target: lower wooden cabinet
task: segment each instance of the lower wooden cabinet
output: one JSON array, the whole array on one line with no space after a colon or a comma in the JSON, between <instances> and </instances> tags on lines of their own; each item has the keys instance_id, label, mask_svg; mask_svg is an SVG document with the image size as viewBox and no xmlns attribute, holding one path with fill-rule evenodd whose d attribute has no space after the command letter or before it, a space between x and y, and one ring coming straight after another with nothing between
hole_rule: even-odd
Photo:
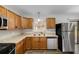
<instances>
[{"instance_id":1,"label":"lower wooden cabinet","mask_svg":"<svg viewBox=\"0 0 79 59\"><path fill-rule=\"evenodd\" d=\"M47 49L47 41L46 37L40 37L40 38L39 44L40 42L39 46L41 47L38 48L43 49Z\"/></svg>"},{"instance_id":2,"label":"lower wooden cabinet","mask_svg":"<svg viewBox=\"0 0 79 59\"><path fill-rule=\"evenodd\" d=\"M32 49L47 49L47 41L46 37L33 37L32 40Z\"/></svg>"},{"instance_id":3,"label":"lower wooden cabinet","mask_svg":"<svg viewBox=\"0 0 79 59\"><path fill-rule=\"evenodd\" d=\"M20 42L16 44L16 54L23 54L24 52L24 48L23 44L24 46L24 41L23 40L21 41Z\"/></svg>"},{"instance_id":4,"label":"lower wooden cabinet","mask_svg":"<svg viewBox=\"0 0 79 59\"><path fill-rule=\"evenodd\" d=\"M26 42L25 45L26 50L31 49L31 37L27 37L25 41Z\"/></svg>"},{"instance_id":5,"label":"lower wooden cabinet","mask_svg":"<svg viewBox=\"0 0 79 59\"><path fill-rule=\"evenodd\" d=\"M25 38L21 41L16 44L16 54L24 54L27 50L34 49L47 49L47 38L45 37L27 37Z\"/></svg>"},{"instance_id":6,"label":"lower wooden cabinet","mask_svg":"<svg viewBox=\"0 0 79 59\"><path fill-rule=\"evenodd\" d=\"M39 37L33 37L32 40L32 49L39 49Z\"/></svg>"}]
</instances>

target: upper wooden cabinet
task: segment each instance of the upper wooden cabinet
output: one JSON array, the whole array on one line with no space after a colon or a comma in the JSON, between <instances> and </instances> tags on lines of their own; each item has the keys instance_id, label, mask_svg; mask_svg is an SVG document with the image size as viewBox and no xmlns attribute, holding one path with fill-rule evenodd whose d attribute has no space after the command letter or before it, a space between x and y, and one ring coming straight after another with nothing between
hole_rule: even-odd
<instances>
[{"instance_id":1,"label":"upper wooden cabinet","mask_svg":"<svg viewBox=\"0 0 79 59\"><path fill-rule=\"evenodd\" d=\"M0 15L2 16L6 16L8 20L8 29L11 30L16 29L20 29L22 27L21 24L21 16L20 16L13 12L2 6L0 6Z\"/></svg>"},{"instance_id":2,"label":"upper wooden cabinet","mask_svg":"<svg viewBox=\"0 0 79 59\"><path fill-rule=\"evenodd\" d=\"M24 18L23 16L21 21L22 23L22 28L25 29L27 28L27 24L25 16Z\"/></svg>"},{"instance_id":3,"label":"upper wooden cabinet","mask_svg":"<svg viewBox=\"0 0 79 59\"><path fill-rule=\"evenodd\" d=\"M22 28L27 29L32 29L33 25L32 26L33 20L32 18L27 18L23 17L22 20Z\"/></svg>"},{"instance_id":4,"label":"upper wooden cabinet","mask_svg":"<svg viewBox=\"0 0 79 59\"><path fill-rule=\"evenodd\" d=\"M16 27L15 21L15 17L16 15L12 12L8 10L7 9L7 13L8 23L8 29L11 30L15 29Z\"/></svg>"},{"instance_id":5,"label":"upper wooden cabinet","mask_svg":"<svg viewBox=\"0 0 79 59\"><path fill-rule=\"evenodd\" d=\"M21 16L17 15L15 17L16 22L15 20L16 26L16 28L19 29L22 27L21 24Z\"/></svg>"},{"instance_id":6,"label":"upper wooden cabinet","mask_svg":"<svg viewBox=\"0 0 79 59\"><path fill-rule=\"evenodd\" d=\"M22 27L21 24L21 16L17 15L11 11L9 10L7 10L7 14L8 22L8 29L11 30L16 29L20 29Z\"/></svg>"},{"instance_id":7,"label":"upper wooden cabinet","mask_svg":"<svg viewBox=\"0 0 79 59\"><path fill-rule=\"evenodd\" d=\"M55 25L56 23L55 18L47 18L46 21L47 29L55 29Z\"/></svg>"},{"instance_id":8,"label":"upper wooden cabinet","mask_svg":"<svg viewBox=\"0 0 79 59\"><path fill-rule=\"evenodd\" d=\"M8 15L6 13L6 8L5 8L1 6L0 7L0 15L4 16Z\"/></svg>"},{"instance_id":9,"label":"upper wooden cabinet","mask_svg":"<svg viewBox=\"0 0 79 59\"><path fill-rule=\"evenodd\" d=\"M32 27L33 21L33 19L31 18L27 18L27 20L28 26L27 24L28 29L32 29L33 25Z\"/></svg>"}]
</instances>

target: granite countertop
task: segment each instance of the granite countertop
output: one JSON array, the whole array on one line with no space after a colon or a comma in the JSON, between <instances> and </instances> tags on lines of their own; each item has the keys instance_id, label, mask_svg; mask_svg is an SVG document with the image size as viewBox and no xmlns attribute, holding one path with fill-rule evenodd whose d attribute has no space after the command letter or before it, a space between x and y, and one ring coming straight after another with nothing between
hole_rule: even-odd
<instances>
[{"instance_id":1,"label":"granite countertop","mask_svg":"<svg viewBox=\"0 0 79 59\"><path fill-rule=\"evenodd\" d=\"M24 39L24 38L29 37L53 37L51 38L55 37L53 38L57 37L55 38L59 37L57 35L49 36L33 36L22 34L14 36L7 38L7 37L3 39L0 39L0 43L17 43Z\"/></svg>"}]
</instances>

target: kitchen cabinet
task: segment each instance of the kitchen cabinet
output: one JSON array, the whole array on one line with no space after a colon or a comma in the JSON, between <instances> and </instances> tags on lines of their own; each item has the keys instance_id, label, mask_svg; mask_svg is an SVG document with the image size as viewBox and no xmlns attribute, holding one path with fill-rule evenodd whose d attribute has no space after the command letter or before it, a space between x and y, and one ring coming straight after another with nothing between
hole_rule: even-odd
<instances>
[{"instance_id":1,"label":"kitchen cabinet","mask_svg":"<svg viewBox=\"0 0 79 59\"><path fill-rule=\"evenodd\" d=\"M33 37L32 40L32 49L39 49L39 43L40 45L39 41L39 37Z\"/></svg>"},{"instance_id":2,"label":"kitchen cabinet","mask_svg":"<svg viewBox=\"0 0 79 59\"><path fill-rule=\"evenodd\" d=\"M27 24L28 22L27 29L32 29L33 25L32 26L33 20L32 18L27 18Z\"/></svg>"},{"instance_id":3,"label":"kitchen cabinet","mask_svg":"<svg viewBox=\"0 0 79 59\"><path fill-rule=\"evenodd\" d=\"M15 17L16 15L12 12L9 10L7 10L7 14L8 22L8 29L11 30L15 29L16 27L15 21Z\"/></svg>"},{"instance_id":4,"label":"kitchen cabinet","mask_svg":"<svg viewBox=\"0 0 79 59\"><path fill-rule=\"evenodd\" d=\"M33 20L32 18L27 18L23 17L22 20L22 28L25 29L32 29L33 25L32 26Z\"/></svg>"},{"instance_id":5,"label":"kitchen cabinet","mask_svg":"<svg viewBox=\"0 0 79 59\"><path fill-rule=\"evenodd\" d=\"M16 54L23 54L24 52L24 41L23 40L21 41L20 42L16 44Z\"/></svg>"},{"instance_id":6,"label":"kitchen cabinet","mask_svg":"<svg viewBox=\"0 0 79 59\"><path fill-rule=\"evenodd\" d=\"M55 18L47 18L46 21L47 29L55 29L56 26L55 25L56 23Z\"/></svg>"},{"instance_id":7,"label":"kitchen cabinet","mask_svg":"<svg viewBox=\"0 0 79 59\"><path fill-rule=\"evenodd\" d=\"M0 15L4 16L8 15L6 13L6 8L5 8L2 6L0 6Z\"/></svg>"},{"instance_id":8,"label":"kitchen cabinet","mask_svg":"<svg viewBox=\"0 0 79 59\"><path fill-rule=\"evenodd\" d=\"M25 29L27 28L27 22L25 17L22 17L22 28Z\"/></svg>"},{"instance_id":9,"label":"kitchen cabinet","mask_svg":"<svg viewBox=\"0 0 79 59\"><path fill-rule=\"evenodd\" d=\"M25 40L26 43L25 44L26 51L27 50L31 49L31 40L32 38L31 37L27 37Z\"/></svg>"},{"instance_id":10,"label":"kitchen cabinet","mask_svg":"<svg viewBox=\"0 0 79 59\"><path fill-rule=\"evenodd\" d=\"M17 29L21 29L22 25L21 27L21 16L17 15L15 17L16 22L15 20L16 26Z\"/></svg>"},{"instance_id":11,"label":"kitchen cabinet","mask_svg":"<svg viewBox=\"0 0 79 59\"><path fill-rule=\"evenodd\" d=\"M2 6L0 6L0 15L2 16L6 16L4 17L8 18L8 29L11 30L18 28L19 30L21 27L21 16L20 16L9 10Z\"/></svg>"},{"instance_id":12,"label":"kitchen cabinet","mask_svg":"<svg viewBox=\"0 0 79 59\"><path fill-rule=\"evenodd\" d=\"M24 38L23 41L23 51L25 54L26 50L26 38Z\"/></svg>"},{"instance_id":13,"label":"kitchen cabinet","mask_svg":"<svg viewBox=\"0 0 79 59\"><path fill-rule=\"evenodd\" d=\"M45 37L41 37L39 38L40 40L40 49L47 49L47 38Z\"/></svg>"},{"instance_id":14,"label":"kitchen cabinet","mask_svg":"<svg viewBox=\"0 0 79 59\"><path fill-rule=\"evenodd\" d=\"M32 49L47 49L47 41L46 37L33 37L32 40Z\"/></svg>"}]
</instances>

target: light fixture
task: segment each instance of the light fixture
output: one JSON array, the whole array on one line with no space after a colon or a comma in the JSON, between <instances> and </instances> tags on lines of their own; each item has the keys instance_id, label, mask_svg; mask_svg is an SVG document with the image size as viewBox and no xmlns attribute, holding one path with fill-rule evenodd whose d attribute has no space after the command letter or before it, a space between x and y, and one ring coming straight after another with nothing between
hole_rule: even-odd
<instances>
[{"instance_id":1,"label":"light fixture","mask_svg":"<svg viewBox=\"0 0 79 59\"><path fill-rule=\"evenodd\" d=\"M40 12L37 12L38 21L40 21Z\"/></svg>"}]
</instances>

